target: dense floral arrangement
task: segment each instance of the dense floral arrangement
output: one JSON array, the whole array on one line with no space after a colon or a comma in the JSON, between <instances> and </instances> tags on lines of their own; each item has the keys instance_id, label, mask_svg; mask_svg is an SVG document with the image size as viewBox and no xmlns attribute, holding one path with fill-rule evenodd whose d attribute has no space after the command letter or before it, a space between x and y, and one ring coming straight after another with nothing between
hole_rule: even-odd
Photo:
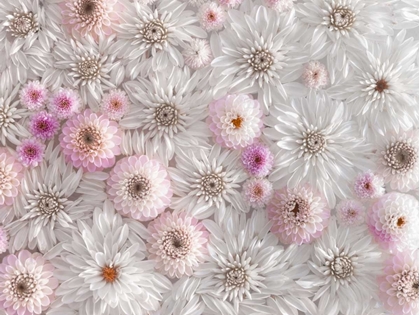
<instances>
[{"instance_id":1,"label":"dense floral arrangement","mask_svg":"<svg viewBox=\"0 0 420 315\"><path fill-rule=\"evenodd\" d=\"M419 227L418 2L414 0L4 0L0 1L0 291L0 312L9 315L414 315L419 313Z\"/></svg>"}]
</instances>

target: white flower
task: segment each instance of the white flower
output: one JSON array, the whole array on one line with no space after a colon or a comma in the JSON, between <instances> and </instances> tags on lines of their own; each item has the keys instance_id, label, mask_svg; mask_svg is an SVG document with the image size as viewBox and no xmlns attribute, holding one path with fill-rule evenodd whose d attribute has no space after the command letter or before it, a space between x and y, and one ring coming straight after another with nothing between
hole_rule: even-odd
<instances>
[{"instance_id":1,"label":"white flower","mask_svg":"<svg viewBox=\"0 0 420 315\"><path fill-rule=\"evenodd\" d=\"M370 155L369 147L363 143L363 139L359 133L357 124L350 120L350 116L343 103L332 102L324 93L318 95L314 90L310 90L308 98L292 99L291 105L277 105L272 108L270 118L266 119L266 123L273 128L265 129L264 133L271 139L275 141L280 149L278 154L280 158L274 168L275 169L269 177L271 181L279 187L287 186L293 188L303 182L309 182L312 187L316 188L326 197L330 208L334 207L337 198L344 199L352 194L350 184L357 174L357 169L363 169L373 166L367 157Z\"/></svg>"},{"instance_id":2,"label":"white flower","mask_svg":"<svg viewBox=\"0 0 420 315\"><path fill-rule=\"evenodd\" d=\"M217 31L222 29L224 24L226 20L227 15L225 9L221 6L220 6L215 2L208 2L203 4L200 8L198 12L198 16L201 26L207 31Z\"/></svg>"},{"instance_id":3,"label":"white flower","mask_svg":"<svg viewBox=\"0 0 420 315\"><path fill-rule=\"evenodd\" d=\"M182 55L183 55L185 64L189 67L195 70L205 67L209 65L213 59L212 52L208 41L204 39L194 38L189 44L186 49L183 50Z\"/></svg>"}]
</instances>

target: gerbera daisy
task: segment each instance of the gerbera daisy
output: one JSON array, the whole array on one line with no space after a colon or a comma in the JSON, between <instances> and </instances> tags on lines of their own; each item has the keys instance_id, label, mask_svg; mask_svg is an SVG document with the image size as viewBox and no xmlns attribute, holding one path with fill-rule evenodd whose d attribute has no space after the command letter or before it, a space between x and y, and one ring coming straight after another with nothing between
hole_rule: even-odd
<instances>
[{"instance_id":1,"label":"gerbera daisy","mask_svg":"<svg viewBox=\"0 0 420 315\"><path fill-rule=\"evenodd\" d=\"M102 100L99 106L101 111L111 120L119 121L127 112L130 104L127 95L124 91L117 89L118 90L113 90L103 96Z\"/></svg>"},{"instance_id":2,"label":"gerbera daisy","mask_svg":"<svg viewBox=\"0 0 420 315\"><path fill-rule=\"evenodd\" d=\"M16 151L18 156L18 160L26 167L35 167L43 160L44 156L45 145L39 141L35 139L23 139L21 144L17 146Z\"/></svg>"},{"instance_id":3,"label":"gerbera daisy","mask_svg":"<svg viewBox=\"0 0 420 315\"><path fill-rule=\"evenodd\" d=\"M48 95L48 91L45 86L38 81L31 81L21 88L19 96L20 96L20 104L32 111L37 111L43 109L46 103Z\"/></svg>"},{"instance_id":4,"label":"gerbera daisy","mask_svg":"<svg viewBox=\"0 0 420 315\"><path fill-rule=\"evenodd\" d=\"M365 199L368 198L373 199L381 197L385 192L385 188L384 179L380 176L376 174L369 170L365 172L358 174L354 183L354 191L356 196L361 199Z\"/></svg>"},{"instance_id":5,"label":"gerbera daisy","mask_svg":"<svg viewBox=\"0 0 420 315\"><path fill-rule=\"evenodd\" d=\"M62 150L66 157L66 160L71 162L77 168L82 167L86 171L92 172L113 166L115 163L115 156L120 154L121 133L116 122L110 121L106 116L93 113L89 110L86 110L82 113L74 116L65 123L60 136L60 143Z\"/></svg>"},{"instance_id":6,"label":"gerbera daisy","mask_svg":"<svg viewBox=\"0 0 420 315\"><path fill-rule=\"evenodd\" d=\"M41 111L32 115L30 119L29 126L29 130L33 136L39 139L44 140L48 140L52 139L57 132L60 126L59 122L56 117L49 113L45 111Z\"/></svg>"},{"instance_id":7,"label":"gerbera daisy","mask_svg":"<svg viewBox=\"0 0 420 315\"><path fill-rule=\"evenodd\" d=\"M262 208L268 204L271 199L273 192L272 183L266 179L262 178L251 178L244 183L242 187L242 194L244 199L251 207L256 208Z\"/></svg>"},{"instance_id":8,"label":"gerbera daisy","mask_svg":"<svg viewBox=\"0 0 420 315\"><path fill-rule=\"evenodd\" d=\"M304 83L307 88L313 88L317 89L326 87L329 81L328 72L327 68L323 64L318 61L311 61L305 65L302 77Z\"/></svg>"},{"instance_id":9,"label":"gerbera daisy","mask_svg":"<svg viewBox=\"0 0 420 315\"><path fill-rule=\"evenodd\" d=\"M211 48L207 40L198 38L194 38L183 51L182 54L184 58L185 64L192 69L195 70L206 67L210 64L213 59Z\"/></svg>"},{"instance_id":10,"label":"gerbera daisy","mask_svg":"<svg viewBox=\"0 0 420 315\"><path fill-rule=\"evenodd\" d=\"M74 90L66 88L60 88L53 93L48 102L48 110L60 120L70 118L73 114L78 113L82 106L82 102L78 93Z\"/></svg>"},{"instance_id":11,"label":"gerbera daisy","mask_svg":"<svg viewBox=\"0 0 420 315\"><path fill-rule=\"evenodd\" d=\"M222 29L227 17L227 13L223 7L214 2L207 2L202 5L199 9L198 14L199 21L201 26L207 31L218 31Z\"/></svg>"},{"instance_id":12,"label":"gerbera daisy","mask_svg":"<svg viewBox=\"0 0 420 315\"><path fill-rule=\"evenodd\" d=\"M362 203L356 200L342 200L336 207L336 215L338 223L343 226L355 226L360 225L365 222L366 210Z\"/></svg>"},{"instance_id":13,"label":"gerbera daisy","mask_svg":"<svg viewBox=\"0 0 420 315\"><path fill-rule=\"evenodd\" d=\"M0 148L0 206L12 205L16 196L17 196L19 191L19 187L21 183L22 173L21 175L22 166L9 151L5 148Z\"/></svg>"},{"instance_id":14,"label":"gerbera daisy","mask_svg":"<svg viewBox=\"0 0 420 315\"><path fill-rule=\"evenodd\" d=\"M273 166L274 157L268 146L261 143L255 143L250 145L243 150L241 154L241 158L242 164L245 169L250 175L258 177L263 177L267 176L270 172Z\"/></svg>"}]
</instances>

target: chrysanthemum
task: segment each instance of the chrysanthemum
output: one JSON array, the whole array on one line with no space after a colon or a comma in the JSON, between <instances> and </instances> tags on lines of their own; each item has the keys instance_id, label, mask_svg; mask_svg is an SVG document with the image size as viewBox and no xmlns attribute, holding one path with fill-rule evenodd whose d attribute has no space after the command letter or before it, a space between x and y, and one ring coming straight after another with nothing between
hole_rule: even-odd
<instances>
[{"instance_id":1,"label":"chrysanthemum","mask_svg":"<svg viewBox=\"0 0 420 315\"><path fill-rule=\"evenodd\" d=\"M342 200L336 207L336 215L338 223L343 226L355 226L360 225L365 222L366 210L362 203L356 200Z\"/></svg>"},{"instance_id":2,"label":"chrysanthemum","mask_svg":"<svg viewBox=\"0 0 420 315\"><path fill-rule=\"evenodd\" d=\"M211 48L208 41L206 39L194 38L183 51L182 54L184 58L185 64L192 69L196 70L205 67L209 65L213 59Z\"/></svg>"},{"instance_id":3,"label":"chrysanthemum","mask_svg":"<svg viewBox=\"0 0 420 315\"><path fill-rule=\"evenodd\" d=\"M150 235L148 239L147 247L149 252L149 258L156 262L155 268L162 273L168 275L172 278L179 278L184 275L191 276L193 272L200 264L204 262L207 251L206 247L208 239L208 233L201 222L183 213L179 214L173 214L165 212L149 224L148 228Z\"/></svg>"},{"instance_id":4,"label":"chrysanthemum","mask_svg":"<svg viewBox=\"0 0 420 315\"><path fill-rule=\"evenodd\" d=\"M26 167L36 167L43 159L44 155L45 145L39 141L35 139L23 139L21 144L17 146L16 150L19 161Z\"/></svg>"},{"instance_id":5,"label":"chrysanthemum","mask_svg":"<svg viewBox=\"0 0 420 315\"><path fill-rule=\"evenodd\" d=\"M264 0L264 3L270 8L277 11L277 12L281 13L290 11L293 8L295 0Z\"/></svg>"},{"instance_id":6,"label":"chrysanthemum","mask_svg":"<svg viewBox=\"0 0 420 315\"><path fill-rule=\"evenodd\" d=\"M361 199L365 199L368 198L373 199L381 197L385 192L385 188L384 179L380 176L369 170L365 172L358 174L354 183L354 191L356 196Z\"/></svg>"},{"instance_id":7,"label":"chrysanthemum","mask_svg":"<svg viewBox=\"0 0 420 315\"><path fill-rule=\"evenodd\" d=\"M324 64L323 64L318 61L311 61L305 65L302 77L304 83L307 88L312 88L317 89L326 87L329 81L328 71Z\"/></svg>"},{"instance_id":8,"label":"chrysanthemum","mask_svg":"<svg viewBox=\"0 0 420 315\"><path fill-rule=\"evenodd\" d=\"M54 291L59 283L53 275L54 269L53 265L48 262L38 253L31 253L27 250L23 250L15 255L13 254L4 257L0 267L0 304L2 309L6 311L8 315L39 315L49 308L50 304L55 300Z\"/></svg>"},{"instance_id":9,"label":"chrysanthemum","mask_svg":"<svg viewBox=\"0 0 420 315\"><path fill-rule=\"evenodd\" d=\"M246 171L251 175L257 177L263 177L267 176L270 172L273 166L274 157L268 146L261 143L254 143L245 148L242 152L241 157L242 164Z\"/></svg>"},{"instance_id":10,"label":"chrysanthemum","mask_svg":"<svg viewBox=\"0 0 420 315\"><path fill-rule=\"evenodd\" d=\"M300 245L305 243L309 243L320 236L328 224L331 209L328 206L323 196L315 191L309 186L304 186L291 189L284 188L274 192L274 195L267 207L268 214L269 218L273 223L271 230L280 240L284 244L296 244Z\"/></svg>"},{"instance_id":11,"label":"chrysanthemum","mask_svg":"<svg viewBox=\"0 0 420 315\"><path fill-rule=\"evenodd\" d=\"M102 100L99 106L102 113L104 114L111 120L119 121L126 113L128 110L130 102L125 92L121 90L117 89L118 90L113 90L103 96Z\"/></svg>"},{"instance_id":12,"label":"chrysanthemum","mask_svg":"<svg viewBox=\"0 0 420 315\"><path fill-rule=\"evenodd\" d=\"M9 244L7 231L1 225L0 230L0 254L1 254L5 253L8 249Z\"/></svg>"},{"instance_id":13,"label":"chrysanthemum","mask_svg":"<svg viewBox=\"0 0 420 315\"><path fill-rule=\"evenodd\" d=\"M47 140L52 139L57 132L60 126L59 122L56 117L49 113L45 111L41 111L32 115L30 119L29 126L29 130L33 136L42 140Z\"/></svg>"},{"instance_id":14,"label":"chrysanthemum","mask_svg":"<svg viewBox=\"0 0 420 315\"><path fill-rule=\"evenodd\" d=\"M343 103L332 102L323 92L318 94L311 89L307 98L292 99L291 105L278 105L273 107L269 117L264 121L273 128L267 128L263 131L269 138L275 141L280 149L278 153L280 158L270 176L271 181L283 186L287 185L291 188L298 186L301 182L308 182L327 198L328 203L331 208L335 206L336 198L345 199L352 195L350 184L355 177L358 169L372 168L373 164L367 157L372 153L359 133L358 125L350 119L350 114L346 111Z\"/></svg>"},{"instance_id":15,"label":"chrysanthemum","mask_svg":"<svg viewBox=\"0 0 420 315\"><path fill-rule=\"evenodd\" d=\"M315 241L308 266L312 273L299 279L298 283L308 290L315 289L316 293L312 300L318 302L318 314L361 314L362 309L368 305L378 290L375 279L381 272L381 251L368 233L365 226L338 227L335 219L331 218L328 227L321 237Z\"/></svg>"},{"instance_id":16,"label":"chrysanthemum","mask_svg":"<svg viewBox=\"0 0 420 315\"><path fill-rule=\"evenodd\" d=\"M78 314L122 315L127 314L147 314L158 309L164 293L171 289L171 283L167 278L154 272L154 262L144 260L146 256L146 247L141 237L147 230L141 223L131 219L123 220L121 216L114 211L110 201L106 201L103 210L99 208L94 209L92 225L79 224L77 230L73 231L72 238L51 261L57 268L56 272L61 284L55 292L61 302Z\"/></svg>"},{"instance_id":17,"label":"chrysanthemum","mask_svg":"<svg viewBox=\"0 0 420 315\"><path fill-rule=\"evenodd\" d=\"M155 218L171 204L172 190L168 174L162 164L158 160L150 159L144 155L127 157L117 162L111 173L107 183L108 185L108 193L110 198L113 202L116 209L123 215L128 216L141 221L146 221Z\"/></svg>"},{"instance_id":18,"label":"chrysanthemum","mask_svg":"<svg viewBox=\"0 0 420 315\"><path fill-rule=\"evenodd\" d=\"M92 172L113 166L115 163L115 156L120 155L120 150L119 146L121 141L120 131L117 123L109 120L106 116L93 113L90 110L86 110L82 113L74 116L65 123L60 136L60 144L67 160L71 162L76 168L82 167L86 171Z\"/></svg>"},{"instance_id":19,"label":"chrysanthemum","mask_svg":"<svg viewBox=\"0 0 420 315\"><path fill-rule=\"evenodd\" d=\"M220 6L215 2L207 2L202 5L199 9L198 14L199 21L201 26L207 31L217 31L222 29L227 17L227 14L224 8Z\"/></svg>"},{"instance_id":20,"label":"chrysanthemum","mask_svg":"<svg viewBox=\"0 0 420 315\"><path fill-rule=\"evenodd\" d=\"M230 95L210 103L209 108L209 115L207 119L208 124L215 137L215 141L223 146L234 149L243 148L253 143L255 138L260 137L263 124L262 118L263 114L260 108L259 102L248 95L241 94L239 95Z\"/></svg>"},{"instance_id":21,"label":"chrysanthemum","mask_svg":"<svg viewBox=\"0 0 420 315\"><path fill-rule=\"evenodd\" d=\"M22 166L8 150L0 147L0 206L7 205L12 205L16 196L17 196L19 191L19 187L21 183L22 173L21 175Z\"/></svg>"},{"instance_id":22,"label":"chrysanthemum","mask_svg":"<svg viewBox=\"0 0 420 315\"><path fill-rule=\"evenodd\" d=\"M48 110L60 120L70 118L73 114L78 113L82 106L82 102L77 92L74 90L66 88L60 88L53 93L48 102Z\"/></svg>"},{"instance_id":23,"label":"chrysanthemum","mask_svg":"<svg viewBox=\"0 0 420 315\"><path fill-rule=\"evenodd\" d=\"M387 309L395 315L413 315L418 314L419 306L419 274L418 251L397 253L385 261L385 266L384 271L385 275L378 278L380 288L380 292L379 296Z\"/></svg>"},{"instance_id":24,"label":"chrysanthemum","mask_svg":"<svg viewBox=\"0 0 420 315\"><path fill-rule=\"evenodd\" d=\"M20 101L21 105L27 108L32 111L37 111L43 109L46 103L48 96L48 91L44 85L38 81L29 81L26 85L22 87L19 95L20 97Z\"/></svg>"},{"instance_id":25,"label":"chrysanthemum","mask_svg":"<svg viewBox=\"0 0 420 315\"><path fill-rule=\"evenodd\" d=\"M272 183L266 179L260 178L251 178L244 183L242 187L242 194L244 199L251 207L256 208L262 208L268 204L271 199L273 192Z\"/></svg>"},{"instance_id":26,"label":"chrysanthemum","mask_svg":"<svg viewBox=\"0 0 420 315\"><path fill-rule=\"evenodd\" d=\"M401 250L406 249L413 249L418 248L419 237L418 232L419 217L418 212L419 205L417 199L411 195L394 192L382 196L370 209L368 215L368 223L370 231L374 236L377 242L381 244L385 248Z\"/></svg>"}]
</instances>

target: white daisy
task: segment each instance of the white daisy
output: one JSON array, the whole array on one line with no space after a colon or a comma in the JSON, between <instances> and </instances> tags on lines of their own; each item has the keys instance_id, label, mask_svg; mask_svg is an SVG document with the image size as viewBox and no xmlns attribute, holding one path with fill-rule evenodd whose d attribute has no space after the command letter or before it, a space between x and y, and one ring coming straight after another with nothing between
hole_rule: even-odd
<instances>
[{"instance_id":1,"label":"white daisy","mask_svg":"<svg viewBox=\"0 0 420 315\"><path fill-rule=\"evenodd\" d=\"M209 65L213 59L211 48L207 40L204 39L194 38L183 51L182 54L183 55L185 64L192 69L195 70L205 67Z\"/></svg>"},{"instance_id":2,"label":"white daisy","mask_svg":"<svg viewBox=\"0 0 420 315\"><path fill-rule=\"evenodd\" d=\"M275 141L280 149L278 153L279 158L269 179L280 187L287 185L290 189L302 182L309 182L312 187L316 187L327 199L329 205L332 209L336 202L336 198L345 199L352 195L350 184L357 174L357 170L372 167L372 162L367 158L370 154L369 148L364 142L358 131L358 126L354 121L350 120L350 116L343 103L333 102L324 93L318 94L312 89L307 98L292 99L291 105L277 105L272 108L271 115L265 123L272 127L265 129L264 133L271 139Z\"/></svg>"}]
</instances>

